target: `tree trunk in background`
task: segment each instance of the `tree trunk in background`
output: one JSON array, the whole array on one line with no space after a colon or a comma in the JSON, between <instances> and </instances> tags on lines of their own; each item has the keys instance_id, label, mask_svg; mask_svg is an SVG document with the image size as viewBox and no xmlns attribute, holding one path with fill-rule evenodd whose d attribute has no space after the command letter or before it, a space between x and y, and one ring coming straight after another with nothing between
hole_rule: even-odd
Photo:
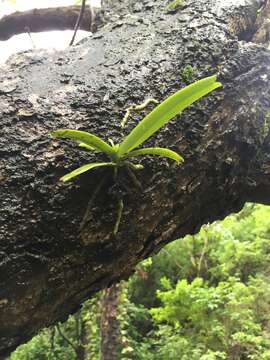
<instances>
[{"instance_id":1,"label":"tree trunk in background","mask_svg":"<svg viewBox=\"0 0 270 360\"><path fill-rule=\"evenodd\" d=\"M101 331L101 360L119 360L119 352L121 343L120 334L119 322L118 318L119 312L119 306L121 291L121 284L114 284L109 288L103 291L104 293L101 304L101 325L100 323Z\"/></svg>"},{"instance_id":2,"label":"tree trunk in background","mask_svg":"<svg viewBox=\"0 0 270 360\"><path fill-rule=\"evenodd\" d=\"M49 52L38 50L13 56L0 70L0 322L0 358L4 358L21 343L31 338L41 328L63 320L71 313L77 311L83 301L99 290L129 276L138 262L155 252L174 239L197 232L202 224L216 220L241 209L246 200L270 204L270 53L266 47L250 42L257 28L257 16L264 1L256 0L196 0L186 0L175 9L169 9L165 0L148 1L126 0L119 2L109 0L107 4L107 25L78 46L62 51ZM118 233L115 237L112 230L117 216L117 203L111 173L106 169L89 172L68 183L59 183L60 176L87 162L104 161L103 155L85 152L69 142L50 138L49 131L60 128L72 128L90 131L104 138L119 142L141 118L141 114L130 120L124 132L119 126L128 105L141 103L151 96L160 101L188 83L217 72L224 87L206 97L172 121L148 141L146 145L169 147L183 155L186 161L182 167L162 158L145 157L141 159L145 168L137 175L143 186L142 192L135 189L124 172L119 175L131 192L124 194L124 210ZM81 222L96 187L104 179L103 187L92 203L85 222Z\"/></svg>"},{"instance_id":3,"label":"tree trunk in background","mask_svg":"<svg viewBox=\"0 0 270 360\"><path fill-rule=\"evenodd\" d=\"M76 360L85 360L87 359L85 355L85 350L83 345L79 345L81 346L78 346L76 353Z\"/></svg>"}]
</instances>

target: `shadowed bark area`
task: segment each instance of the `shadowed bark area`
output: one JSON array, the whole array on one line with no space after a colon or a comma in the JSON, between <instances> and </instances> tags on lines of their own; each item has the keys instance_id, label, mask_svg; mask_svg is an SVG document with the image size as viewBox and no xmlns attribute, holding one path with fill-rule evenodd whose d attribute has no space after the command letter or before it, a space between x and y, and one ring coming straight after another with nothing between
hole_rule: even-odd
<instances>
[{"instance_id":1,"label":"shadowed bark area","mask_svg":"<svg viewBox=\"0 0 270 360\"><path fill-rule=\"evenodd\" d=\"M97 291L131 274L137 263L176 238L197 232L202 224L221 218L232 212L240 210L246 200L270 203L269 107L270 103L270 52L263 47L247 41L255 31L256 15L263 2L254 0L224 1L187 0L178 9L168 10L163 1L139 1L126 0L116 5L118 13L130 11L130 15L118 17L95 35L67 51L50 53L39 51L15 55L0 71L0 342L0 359L34 335L39 329L65 319L69 313L76 311L82 302ZM135 188L124 170L120 175L121 189L117 191L109 169L100 169L84 174L71 183L61 184L58 177L86 162L105 160L102 155L85 152L69 142L50 138L49 131L60 128L71 128L90 131L118 143L140 119L139 114L129 121L125 130L121 130L120 123L127 107L153 97L160 101L189 82L217 72L224 87L198 102L172 121L148 141L146 145L170 147L185 157L184 166L178 166L166 159L147 156L141 159L144 169L136 175L144 187L142 192ZM117 198L120 190L124 196L124 210L118 233L115 237L112 230L117 216ZM98 185L104 179L103 187L90 205L89 202ZM81 222L88 207L87 218Z\"/></svg>"},{"instance_id":2,"label":"shadowed bark area","mask_svg":"<svg viewBox=\"0 0 270 360\"><path fill-rule=\"evenodd\" d=\"M27 32L38 32L56 30L73 30L80 11L80 6L71 6L69 7L60 7L30 10L23 12L16 12L5 16L0 19L0 41L7 40L15 35ZM84 15L80 25L80 29L88 31L93 28L93 12L88 5L85 9ZM102 24L101 14L96 9L95 14L95 27Z\"/></svg>"}]
</instances>

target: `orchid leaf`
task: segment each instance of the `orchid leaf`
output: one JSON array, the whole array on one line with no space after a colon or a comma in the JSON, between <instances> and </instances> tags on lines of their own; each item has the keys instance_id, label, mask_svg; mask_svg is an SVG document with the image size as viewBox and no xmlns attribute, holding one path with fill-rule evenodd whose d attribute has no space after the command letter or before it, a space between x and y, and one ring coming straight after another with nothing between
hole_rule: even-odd
<instances>
[{"instance_id":1,"label":"orchid leaf","mask_svg":"<svg viewBox=\"0 0 270 360\"><path fill-rule=\"evenodd\" d=\"M115 151L112 146L111 146L99 137L93 134L84 131L76 130L64 129L61 129L51 132L51 135L55 137L59 137L71 139L81 142L95 149L96 150L103 152L109 155L109 156L113 156L115 155Z\"/></svg>"},{"instance_id":2,"label":"orchid leaf","mask_svg":"<svg viewBox=\"0 0 270 360\"><path fill-rule=\"evenodd\" d=\"M111 166L111 167L115 166L115 163L111 162L105 162L103 163L90 163L82 166L76 169L60 178L61 181L65 182L77 176L94 168L99 167Z\"/></svg>"},{"instance_id":3,"label":"orchid leaf","mask_svg":"<svg viewBox=\"0 0 270 360\"><path fill-rule=\"evenodd\" d=\"M100 151L96 149L92 146L86 144L82 142L80 142L78 143L79 147L80 147L90 151Z\"/></svg>"},{"instance_id":4,"label":"orchid leaf","mask_svg":"<svg viewBox=\"0 0 270 360\"><path fill-rule=\"evenodd\" d=\"M121 157L140 145L144 142L171 119L197 100L217 88L221 86L222 83L216 82L216 77L215 75L195 82L178 91L169 97L160 104L152 111L142 119L138 125L129 133L119 147L117 154L118 157Z\"/></svg>"},{"instance_id":5,"label":"orchid leaf","mask_svg":"<svg viewBox=\"0 0 270 360\"><path fill-rule=\"evenodd\" d=\"M176 152L166 148L153 147L155 148L145 148L137 150L131 151L126 157L126 158L135 157L141 155L157 155L169 158L174 160L178 162L183 162L184 160L182 156L181 156L177 153Z\"/></svg>"}]
</instances>

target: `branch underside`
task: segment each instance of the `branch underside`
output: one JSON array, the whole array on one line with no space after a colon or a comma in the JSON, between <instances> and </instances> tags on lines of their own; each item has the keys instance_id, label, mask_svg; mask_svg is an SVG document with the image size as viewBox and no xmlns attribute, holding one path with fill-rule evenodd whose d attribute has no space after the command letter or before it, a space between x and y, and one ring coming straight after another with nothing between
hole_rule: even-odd
<instances>
[{"instance_id":1,"label":"branch underside","mask_svg":"<svg viewBox=\"0 0 270 360\"><path fill-rule=\"evenodd\" d=\"M259 1L247 1L247 5L235 5L223 12L223 2L185 1L185 7L177 11L168 11L163 1L157 1L153 8L151 1L137 2L124 0L123 7L128 4L131 15L118 18L83 43L64 52L46 53L38 51L13 56L0 73L0 267L0 359L35 334L39 329L65 319L69 313L76 311L82 302L95 292L131 274L136 264L178 237L197 232L202 224L222 218L231 212L240 210L246 200L270 203L269 115L270 97L269 77L270 71L269 51L252 43L239 42L236 26L232 32L232 13L237 13L237 22L242 19L240 32L254 26ZM119 190L113 183L113 176L109 169L97 170L83 175L74 182L63 184L57 181L64 174L87 162L106 161L102 156L85 152L65 140L52 139L47 135L50 131L61 128L86 130L117 143L128 133L141 116L136 114L129 121L123 133L120 125L126 108L150 98L161 100L189 82L217 72L224 87L205 98L171 122L153 138L147 142L147 146L166 146L184 155L185 165L178 166L165 159L143 158L144 170L136 174L143 187L141 191L134 187L124 169L119 174ZM124 207L117 235L113 236L113 227L117 217L118 191L122 191ZM92 203L80 230L80 225L86 212L87 206L100 181L105 183ZM187 65L192 65L192 71L185 71Z\"/></svg>"}]
</instances>

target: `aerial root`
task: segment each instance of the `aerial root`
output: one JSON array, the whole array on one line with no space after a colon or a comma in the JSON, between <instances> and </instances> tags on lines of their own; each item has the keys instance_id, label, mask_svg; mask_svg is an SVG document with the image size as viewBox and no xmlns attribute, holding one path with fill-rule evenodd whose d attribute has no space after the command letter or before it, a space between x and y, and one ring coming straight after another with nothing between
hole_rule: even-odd
<instances>
[{"instance_id":1,"label":"aerial root","mask_svg":"<svg viewBox=\"0 0 270 360\"><path fill-rule=\"evenodd\" d=\"M118 204L118 208L117 219L114 227L114 231L113 232L115 236L118 233L119 227L121 220L123 212L124 205L123 200L124 199L119 199Z\"/></svg>"}]
</instances>

